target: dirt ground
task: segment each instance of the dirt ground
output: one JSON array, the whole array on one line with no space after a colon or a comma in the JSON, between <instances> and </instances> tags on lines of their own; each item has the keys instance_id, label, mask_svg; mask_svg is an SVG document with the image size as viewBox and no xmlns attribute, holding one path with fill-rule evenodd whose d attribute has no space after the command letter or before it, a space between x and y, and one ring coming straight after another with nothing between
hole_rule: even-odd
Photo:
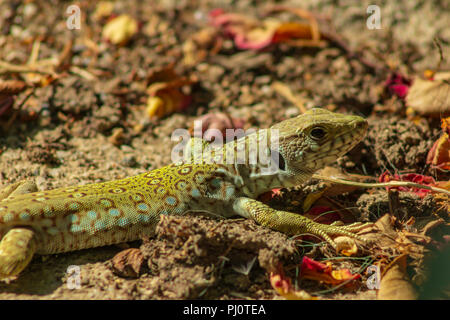
<instances>
[{"instance_id":1,"label":"dirt ground","mask_svg":"<svg viewBox=\"0 0 450 320\"><path fill-rule=\"evenodd\" d=\"M66 63L77 68L56 70L63 76L19 93L11 109L0 115L0 188L23 179L34 179L41 190L113 180L131 176L169 164L172 146L171 133L178 128L190 128L194 120L207 113L226 112L233 117L244 119L246 127L267 127L279 121L298 115L301 111L276 91L272 83L281 82L302 98L307 108L314 106L367 117L370 128L363 142L336 163L334 167L375 179L388 169L393 173L415 173L432 176L441 181L448 181L450 174L443 172L438 173L426 164L427 153L441 133L440 118L422 117L417 121L407 119L404 101L386 91L385 81L394 70L410 78L438 65L441 56L433 38L438 38L444 59L439 68L449 70L450 27L450 7L447 1L283 1L288 7L299 7L329 18L333 27L353 52L362 52L365 60L330 42L322 48L293 47L286 44L279 44L257 51L237 49L230 38L224 38L219 50L192 65L185 65L183 46L191 36L208 25L208 13L213 9L257 15L265 7L279 1L175 1L113 1L113 15L127 13L139 22L139 31L126 45L116 46L102 39L102 30L107 20L95 16L96 3L92 1L73 2L81 8L81 30L68 30L66 8L73 3L65 1L19 1L7 0L0 3L0 60L23 66L28 61L35 41L40 40L38 60L60 57L71 38L73 43ZM290 277L295 278L295 268L305 254L319 261L335 261L337 267L347 268L362 275L359 288L348 291L311 280L294 281L299 288L326 299L377 299L377 290L369 290L364 284L368 277L364 270L376 258L369 253L352 259L335 259L329 247L294 239L242 219L218 220L205 217L171 217L163 221L154 237L131 243L48 256L36 256L17 280L0 284L0 299L280 299L270 284L268 269L281 262ZM196 77L197 82L186 89L193 101L186 110L168 114L158 120L148 119L145 113L147 97L146 88L149 73L173 63L177 74ZM330 198L349 210L354 221L376 221L390 210L390 199L385 189L357 189ZM409 192L399 192L397 204L400 224L412 217L418 220L437 215L448 218L431 195L421 198ZM274 207L302 214L302 197L318 186L315 180L292 190L285 190L268 201ZM114 270L112 258L127 248L137 248L145 262L137 275L121 274ZM381 9L381 29L369 30L366 26L368 4L378 4ZM81 289L68 290L66 269L72 265L81 267ZM0 74L1 79L23 79L20 73ZM254 262L249 272L243 272L241 266Z\"/></svg>"}]
</instances>

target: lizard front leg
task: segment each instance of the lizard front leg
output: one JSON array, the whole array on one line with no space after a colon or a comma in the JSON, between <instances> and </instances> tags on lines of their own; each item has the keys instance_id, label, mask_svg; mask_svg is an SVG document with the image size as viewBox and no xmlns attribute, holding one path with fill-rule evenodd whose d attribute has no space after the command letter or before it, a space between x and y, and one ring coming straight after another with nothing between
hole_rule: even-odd
<instances>
[{"instance_id":1,"label":"lizard front leg","mask_svg":"<svg viewBox=\"0 0 450 320\"><path fill-rule=\"evenodd\" d=\"M37 246L36 241L36 236L33 230L23 227L15 227L6 232L0 242L0 279L8 278L18 274L28 265L36 251ZM4 200L9 200L18 195L37 191L37 187L35 183L31 181L20 181L9 186L0 191L0 202Z\"/></svg>"},{"instance_id":2,"label":"lizard front leg","mask_svg":"<svg viewBox=\"0 0 450 320\"><path fill-rule=\"evenodd\" d=\"M369 224L357 222L346 226L328 225L317 223L310 219L298 214L285 211L276 210L256 200L245 197L240 197L234 201L233 208L236 214L252 219L263 226L291 235L306 233L312 234L324 239L336 249L336 244L330 237L336 235L348 236L357 239L364 240L354 233L367 226Z\"/></svg>"}]
</instances>

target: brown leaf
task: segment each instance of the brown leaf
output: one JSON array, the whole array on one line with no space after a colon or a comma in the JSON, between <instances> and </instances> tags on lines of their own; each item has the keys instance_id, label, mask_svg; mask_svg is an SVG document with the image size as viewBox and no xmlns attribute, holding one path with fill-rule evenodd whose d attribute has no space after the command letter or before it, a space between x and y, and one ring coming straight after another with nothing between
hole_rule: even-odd
<instances>
[{"instance_id":1,"label":"brown leaf","mask_svg":"<svg viewBox=\"0 0 450 320\"><path fill-rule=\"evenodd\" d=\"M116 45L125 45L138 31L138 23L135 19L128 15L123 14L110 20L103 28L102 33L102 37L106 40Z\"/></svg>"},{"instance_id":2,"label":"brown leaf","mask_svg":"<svg viewBox=\"0 0 450 320\"><path fill-rule=\"evenodd\" d=\"M416 78L410 88L406 97L406 105L420 114L441 116L450 114L450 72L445 73L436 73L433 80Z\"/></svg>"},{"instance_id":3,"label":"brown leaf","mask_svg":"<svg viewBox=\"0 0 450 320\"><path fill-rule=\"evenodd\" d=\"M124 277L128 277L137 278L139 275L144 261L144 257L142 253L139 249L135 248L129 248L131 249L124 250L115 255L112 260L112 267L114 272L118 275Z\"/></svg>"},{"instance_id":4,"label":"brown leaf","mask_svg":"<svg viewBox=\"0 0 450 320\"><path fill-rule=\"evenodd\" d=\"M5 95L14 95L19 93L23 91L27 88L27 84L25 82L18 80L0 80L0 96Z\"/></svg>"},{"instance_id":5,"label":"brown leaf","mask_svg":"<svg viewBox=\"0 0 450 320\"><path fill-rule=\"evenodd\" d=\"M449 132L450 134L450 117L441 120L442 122L443 133L435 142L429 152L426 160L427 164L431 164L432 168L443 170L450 170L450 137Z\"/></svg>"},{"instance_id":6,"label":"brown leaf","mask_svg":"<svg viewBox=\"0 0 450 320\"><path fill-rule=\"evenodd\" d=\"M305 290L297 290L292 286L291 279L285 276L283 269L279 266L275 272L270 272L270 282L274 290L281 296L288 300L316 300L319 298L309 295Z\"/></svg>"},{"instance_id":7,"label":"brown leaf","mask_svg":"<svg viewBox=\"0 0 450 320\"><path fill-rule=\"evenodd\" d=\"M149 96L147 102L146 114L148 118L152 119L156 118L157 119L174 112L181 111L187 108L191 102L192 99L190 95L184 94L181 90L182 86L190 85L197 81L194 77L189 78L180 76L175 72L173 63L161 68L154 69L147 78L148 87L146 91Z\"/></svg>"},{"instance_id":8,"label":"brown leaf","mask_svg":"<svg viewBox=\"0 0 450 320\"><path fill-rule=\"evenodd\" d=\"M385 270L382 276L380 285L380 289L378 292L378 300L413 300L417 299L418 295L416 291L412 285L406 272L407 260L407 255L403 254L395 259Z\"/></svg>"}]
</instances>

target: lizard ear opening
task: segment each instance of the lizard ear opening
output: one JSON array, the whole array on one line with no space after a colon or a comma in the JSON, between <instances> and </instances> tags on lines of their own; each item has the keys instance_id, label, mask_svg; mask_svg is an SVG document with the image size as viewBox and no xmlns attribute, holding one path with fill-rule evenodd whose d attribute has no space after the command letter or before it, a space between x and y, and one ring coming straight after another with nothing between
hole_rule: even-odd
<instances>
[{"instance_id":1,"label":"lizard ear opening","mask_svg":"<svg viewBox=\"0 0 450 320\"><path fill-rule=\"evenodd\" d=\"M284 157L277 151L275 150L271 150L271 160L275 162L279 169L280 170L285 171L286 169L286 165Z\"/></svg>"}]
</instances>

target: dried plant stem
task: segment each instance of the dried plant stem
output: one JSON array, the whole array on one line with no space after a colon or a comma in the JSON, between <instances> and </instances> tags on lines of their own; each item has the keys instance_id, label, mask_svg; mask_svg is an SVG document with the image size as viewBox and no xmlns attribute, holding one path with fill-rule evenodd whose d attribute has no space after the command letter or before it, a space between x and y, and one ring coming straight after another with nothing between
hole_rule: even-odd
<instances>
[{"instance_id":1,"label":"dried plant stem","mask_svg":"<svg viewBox=\"0 0 450 320\"><path fill-rule=\"evenodd\" d=\"M354 186L359 187L365 188L394 187L413 187L430 190L436 192L444 193L450 196L450 191L441 188L430 186L428 186L416 183L405 181L392 181L384 183L364 183L345 180L314 174L313 178L329 181L335 183Z\"/></svg>"}]
</instances>

